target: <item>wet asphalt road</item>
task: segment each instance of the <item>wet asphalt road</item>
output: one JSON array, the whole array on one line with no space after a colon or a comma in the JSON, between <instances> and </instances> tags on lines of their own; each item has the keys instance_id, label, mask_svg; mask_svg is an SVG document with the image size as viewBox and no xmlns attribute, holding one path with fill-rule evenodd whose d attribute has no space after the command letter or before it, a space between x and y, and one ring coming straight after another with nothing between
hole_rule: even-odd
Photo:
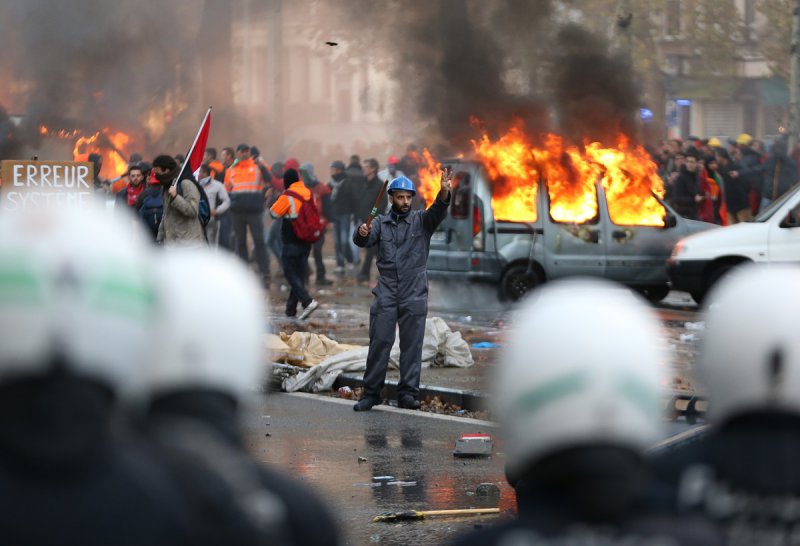
<instances>
[{"instance_id":1,"label":"wet asphalt road","mask_svg":"<svg viewBox=\"0 0 800 546\"><path fill-rule=\"evenodd\" d=\"M446 544L459 534L510 515L516 509L513 491L504 480L502 446L495 445L495 455L487 459L460 459L453 456L454 441L462 433L494 432L492 424L459 418L444 418L386 407L366 413L357 413L352 410L352 402L301 395L271 394L260 398L260 404L251 410L245 423L248 447L258 459L278 467L316 489L327 502L339 523L346 544L423 545ZM433 518L422 521L389 524L371 522L375 515L389 511L497 507L501 508L506 514L461 518ZM478 485L487 482L497 484L500 496L492 498L478 497L475 492Z\"/></svg>"},{"instance_id":2,"label":"wet asphalt road","mask_svg":"<svg viewBox=\"0 0 800 546\"><path fill-rule=\"evenodd\" d=\"M468 419L441 416L381 406L366 414L352 411L352 402L303 394L258 395L244 422L248 448L258 460L278 468L316 490L328 504L340 526L344 543L354 545L384 544L421 546L447 544L461 533L469 532L477 525L490 525L512 516L516 509L513 491L505 481L503 447L492 423ZM374 515L391 511L472 508L499 507L502 514L463 518L439 517L421 521L389 524L372 522ZM464 433L489 433L496 437L493 456L487 459L462 459L452 456L455 440ZM498 486L499 496L489 498L476 495L476 487L482 483L492 483ZM686 424L670 423L664 431L664 438L687 429Z\"/></svg>"}]
</instances>

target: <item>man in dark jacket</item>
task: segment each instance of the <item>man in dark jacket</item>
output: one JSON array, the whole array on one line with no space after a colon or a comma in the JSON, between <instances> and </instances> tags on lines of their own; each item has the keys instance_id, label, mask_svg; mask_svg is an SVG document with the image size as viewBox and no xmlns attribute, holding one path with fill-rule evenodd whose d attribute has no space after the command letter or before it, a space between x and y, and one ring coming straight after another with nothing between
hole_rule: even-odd
<instances>
[{"instance_id":1,"label":"man in dark jacket","mask_svg":"<svg viewBox=\"0 0 800 546\"><path fill-rule=\"evenodd\" d=\"M352 250L351 235L352 217L354 198L351 190L352 182L345 172L346 168L342 161L336 160L331 163L330 168L331 177L328 183L331 190L331 216L329 220L334 224L334 239L337 268L337 273L342 277L345 273L345 263L356 264L357 260Z\"/></svg>"},{"instance_id":2,"label":"man in dark jacket","mask_svg":"<svg viewBox=\"0 0 800 546\"><path fill-rule=\"evenodd\" d=\"M698 215L698 205L704 198L700 190L700 185L698 169L698 157L696 151L691 150L687 152L685 164L682 168L672 187L671 195L671 204L678 214L688 219L697 219Z\"/></svg>"},{"instance_id":3,"label":"man in dark jacket","mask_svg":"<svg viewBox=\"0 0 800 546\"><path fill-rule=\"evenodd\" d=\"M364 176L360 177L353 187L357 196L356 208L354 218L355 223L359 226L367 220L378 196L383 189L384 182L378 176L379 165L376 159L371 158L364 161ZM367 247L357 280L364 285L369 285L372 264L378 247ZM384 212L387 207L387 201L385 195L377 206L378 213Z\"/></svg>"},{"instance_id":4,"label":"man in dark jacket","mask_svg":"<svg viewBox=\"0 0 800 546\"><path fill-rule=\"evenodd\" d=\"M742 178L738 177L739 164L733 160L727 150L721 148L717 148L716 153L719 174L723 177L724 188L723 192L728 216L728 221L729 225L752 220L752 215L749 204L749 196L750 188L747 182ZM736 177L731 173L737 173Z\"/></svg>"},{"instance_id":5,"label":"man in dark jacket","mask_svg":"<svg viewBox=\"0 0 800 546\"><path fill-rule=\"evenodd\" d=\"M741 155L739 162L740 169L737 171L732 171L731 176L735 178L740 177L749 185L750 191L749 201L752 214L757 214L760 205L764 168L762 161L761 154L752 147L753 140L750 135L744 133L737 136L736 143Z\"/></svg>"},{"instance_id":6,"label":"man in dark jacket","mask_svg":"<svg viewBox=\"0 0 800 546\"><path fill-rule=\"evenodd\" d=\"M772 150L764 165L764 173L763 184L761 194L761 210L765 209L774 201L791 189L798 181L798 172L797 165L794 160L788 154L788 144L785 138L780 138L773 145Z\"/></svg>"},{"instance_id":7,"label":"man in dark jacket","mask_svg":"<svg viewBox=\"0 0 800 546\"><path fill-rule=\"evenodd\" d=\"M364 396L354 407L354 411L367 411L383 401L382 394L390 352L395 340L395 328L399 325L400 345L400 380L397 391L399 408L417 409L421 406L418 400L422 346L425 330L428 288L426 266L432 234L447 215L453 178L452 173L442 173L440 192L428 210L412 212L410 208L415 189L412 181L405 177L398 177L389 184L388 191L392 205L390 212L375 218L371 225L363 223L353 235L354 242L361 247L376 247L379 275L370 312L369 337L370 341L364 380Z\"/></svg>"}]
</instances>

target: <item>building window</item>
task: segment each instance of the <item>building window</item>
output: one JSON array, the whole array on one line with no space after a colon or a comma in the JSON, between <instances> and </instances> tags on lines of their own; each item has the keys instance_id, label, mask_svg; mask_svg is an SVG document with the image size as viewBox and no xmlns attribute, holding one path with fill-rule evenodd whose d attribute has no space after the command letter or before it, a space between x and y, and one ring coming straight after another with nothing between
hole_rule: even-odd
<instances>
[{"instance_id":1,"label":"building window","mask_svg":"<svg viewBox=\"0 0 800 546\"><path fill-rule=\"evenodd\" d=\"M666 7L666 11L665 32L667 36L680 36L681 32L681 0L667 0Z\"/></svg>"}]
</instances>

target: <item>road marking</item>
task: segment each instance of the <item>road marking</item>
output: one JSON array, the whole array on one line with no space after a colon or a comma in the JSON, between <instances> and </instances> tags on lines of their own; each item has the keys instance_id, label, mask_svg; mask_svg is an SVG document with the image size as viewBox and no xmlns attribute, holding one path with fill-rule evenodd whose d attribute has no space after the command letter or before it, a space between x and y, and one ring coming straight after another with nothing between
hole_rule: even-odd
<instances>
[{"instance_id":1,"label":"road marking","mask_svg":"<svg viewBox=\"0 0 800 546\"><path fill-rule=\"evenodd\" d=\"M373 407L372 411L383 411L441 420L455 423L470 424L495 428L499 426L496 423L489 421L465 417L461 417L439 414L418 410L406 410L382 404ZM295 392L293 393L271 393L270 397L277 395L283 395L320 401L336 404L349 406L351 409L356 401L317 395L310 393Z\"/></svg>"}]
</instances>

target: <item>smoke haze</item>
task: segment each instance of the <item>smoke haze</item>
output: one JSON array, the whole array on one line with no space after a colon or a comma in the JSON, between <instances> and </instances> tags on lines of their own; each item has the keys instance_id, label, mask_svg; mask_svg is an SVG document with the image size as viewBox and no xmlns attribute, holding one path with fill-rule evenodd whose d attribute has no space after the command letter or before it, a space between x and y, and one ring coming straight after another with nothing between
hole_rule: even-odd
<instances>
[{"instance_id":1,"label":"smoke haze","mask_svg":"<svg viewBox=\"0 0 800 546\"><path fill-rule=\"evenodd\" d=\"M77 129L90 133L109 125L127 132L140 132L145 121L153 126L149 136L162 137L164 120L147 119L147 113L168 110L171 104L177 107L192 100L192 83L189 70L181 71L181 66L189 68L197 33L201 0L166 1L144 0L133 2L110 2L106 0L6 0L0 7L0 17L4 22L2 46L6 58L4 80L18 82L25 90L24 99L14 105L25 115L21 131L30 145L37 145L39 123L55 129Z\"/></svg>"}]
</instances>

